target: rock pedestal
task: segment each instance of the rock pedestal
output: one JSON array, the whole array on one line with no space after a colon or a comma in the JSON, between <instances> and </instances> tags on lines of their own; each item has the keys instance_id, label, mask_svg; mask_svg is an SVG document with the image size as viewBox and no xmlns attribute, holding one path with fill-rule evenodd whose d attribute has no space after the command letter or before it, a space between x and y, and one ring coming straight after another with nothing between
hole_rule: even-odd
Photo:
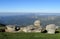
<instances>
[{"instance_id":1,"label":"rock pedestal","mask_svg":"<svg viewBox=\"0 0 60 39\"><path fill-rule=\"evenodd\" d=\"M35 28L34 32L41 32L42 30L42 28L40 24L40 20L36 20L34 23L34 28Z\"/></svg>"}]
</instances>

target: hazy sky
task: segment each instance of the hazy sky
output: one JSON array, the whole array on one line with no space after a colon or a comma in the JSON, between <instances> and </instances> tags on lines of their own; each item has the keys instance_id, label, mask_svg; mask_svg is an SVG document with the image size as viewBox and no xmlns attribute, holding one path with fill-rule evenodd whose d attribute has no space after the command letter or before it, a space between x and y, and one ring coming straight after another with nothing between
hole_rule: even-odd
<instances>
[{"instance_id":1,"label":"hazy sky","mask_svg":"<svg viewBox=\"0 0 60 39\"><path fill-rule=\"evenodd\" d=\"M0 0L0 12L38 12L51 13L60 13L60 0Z\"/></svg>"}]
</instances>

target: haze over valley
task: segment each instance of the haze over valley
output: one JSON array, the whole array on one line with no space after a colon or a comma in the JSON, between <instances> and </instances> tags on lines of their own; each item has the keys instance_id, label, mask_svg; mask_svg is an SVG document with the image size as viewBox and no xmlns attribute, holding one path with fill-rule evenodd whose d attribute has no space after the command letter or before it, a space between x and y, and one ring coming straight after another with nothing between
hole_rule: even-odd
<instances>
[{"instance_id":1,"label":"haze over valley","mask_svg":"<svg viewBox=\"0 0 60 39\"><path fill-rule=\"evenodd\" d=\"M0 23L2 24L9 25L7 24L14 25L32 25L34 21L38 19L39 20L41 20L41 24L42 26L46 26L48 24L55 24L60 26L60 13L3 13L5 14L1 13L0 14Z\"/></svg>"}]
</instances>

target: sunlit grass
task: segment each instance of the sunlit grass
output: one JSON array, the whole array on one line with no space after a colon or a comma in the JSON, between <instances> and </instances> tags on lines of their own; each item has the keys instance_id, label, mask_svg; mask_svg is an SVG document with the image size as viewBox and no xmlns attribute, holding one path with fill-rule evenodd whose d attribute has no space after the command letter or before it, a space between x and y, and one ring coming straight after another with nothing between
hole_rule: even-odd
<instances>
[{"instance_id":1,"label":"sunlit grass","mask_svg":"<svg viewBox=\"0 0 60 39\"><path fill-rule=\"evenodd\" d=\"M22 33L24 32L18 33L9 33L3 32L5 33L1 32L0 35L0 39L60 39L60 33L54 34L41 33Z\"/></svg>"}]
</instances>

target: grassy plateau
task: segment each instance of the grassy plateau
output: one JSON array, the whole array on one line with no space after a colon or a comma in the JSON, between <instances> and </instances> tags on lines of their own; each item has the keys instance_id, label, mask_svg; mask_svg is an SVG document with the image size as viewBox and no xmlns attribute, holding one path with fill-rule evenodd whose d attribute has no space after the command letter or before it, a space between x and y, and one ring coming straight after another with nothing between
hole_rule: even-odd
<instances>
[{"instance_id":1,"label":"grassy plateau","mask_svg":"<svg viewBox=\"0 0 60 39\"><path fill-rule=\"evenodd\" d=\"M26 33L22 32L18 33L10 33L4 32L0 32L0 39L60 39L60 33L54 34L41 33Z\"/></svg>"}]
</instances>

